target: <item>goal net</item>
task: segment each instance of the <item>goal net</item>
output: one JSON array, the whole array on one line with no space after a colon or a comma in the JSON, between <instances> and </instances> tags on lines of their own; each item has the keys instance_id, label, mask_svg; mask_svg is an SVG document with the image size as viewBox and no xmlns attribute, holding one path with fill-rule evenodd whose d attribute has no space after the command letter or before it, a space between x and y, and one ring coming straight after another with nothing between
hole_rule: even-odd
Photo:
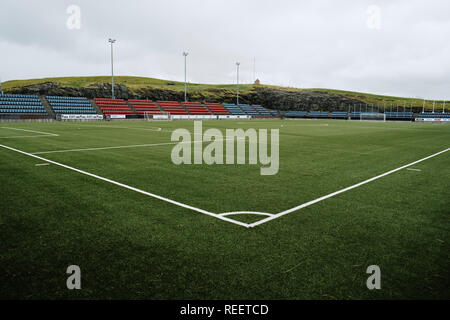
<instances>
[{"instance_id":1,"label":"goal net","mask_svg":"<svg viewBox=\"0 0 450 320\"><path fill-rule=\"evenodd\" d=\"M161 113L157 114L155 114L151 112L144 112L144 119L148 121L171 121L172 119L172 118L169 112L161 111Z\"/></svg>"},{"instance_id":2,"label":"goal net","mask_svg":"<svg viewBox=\"0 0 450 320\"><path fill-rule=\"evenodd\" d=\"M386 116L384 113L372 112L361 112L360 115L360 119L361 121L365 120L372 121L386 121Z\"/></svg>"}]
</instances>

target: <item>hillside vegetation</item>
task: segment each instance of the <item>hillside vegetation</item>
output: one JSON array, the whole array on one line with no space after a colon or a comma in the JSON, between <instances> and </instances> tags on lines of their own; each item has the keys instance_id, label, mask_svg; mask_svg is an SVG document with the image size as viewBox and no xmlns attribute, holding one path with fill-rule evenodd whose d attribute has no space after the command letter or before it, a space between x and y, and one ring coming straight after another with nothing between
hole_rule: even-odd
<instances>
[{"instance_id":1,"label":"hillside vegetation","mask_svg":"<svg viewBox=\"0 0 450 320\"><path fill-rule=\"evenodd\" d=\"M350 105L371 104L382 106L404 106L408 109L412 106L417 111L423 107L423 100L358 92L330 89L312 88L308 89L276 86L262 84L258 85L252 84L240 84L239 89L242 103L256 103L282 110L295 109L301 107L316 109L346 108ZM109 96L111 89L111 76L91 76L89 77L67 77L21 80L13 80L2 83L3 90L7 93L25 93L54 94L58 94L96 96ZM115 89L117 97L128 98L170 99L183 100L184 86L183 82L144 77L124 76L115 76ZM188 94L190 100L226 102L235 102L236 84L210 84L188 83ZM435 101L435 110L442 110L444 101ZM434 101L425 100L425 109L432 109Z\"/></svg>"}]
</instances>

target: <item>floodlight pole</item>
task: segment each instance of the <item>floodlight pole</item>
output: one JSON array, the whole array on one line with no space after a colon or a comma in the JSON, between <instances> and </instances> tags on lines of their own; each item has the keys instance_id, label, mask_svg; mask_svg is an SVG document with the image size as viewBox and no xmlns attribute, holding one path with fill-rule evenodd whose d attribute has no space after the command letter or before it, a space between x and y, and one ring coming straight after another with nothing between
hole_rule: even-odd
<instances>
[{"instance_id":1,"label":"floodlight pole","mask_svg":"<svg viewBox=\"0 0 450 320\"><path fill-rule=\"evenodd\" d=\"M113 45L116 41L115 39L111 39L111 37L108 41L110 42L111 46L111 66L112 84L112 99L114 99L114 76L113 59Z\"/></svg>"},{"instance_id":2,"label":"floodlight pole","mask_svg":"<svg viewBox=\"0 0 450 320\"><path fill-rule=\"evenodd\" d=\"M239 70L240 62L236 62L237 70L237 105L239 105Z\"/></svg>"},{"instance_id":3,"label":"floodlight pole","mask_svg":"<svg viewBox=\"0 0 450 320\"><path fill-rule=\"evenodd\" d=\"M186 103L187 101L187 91L186 68L188 52L183 52L184 60L184 99Z\"/></svg>"},{"instance_id":4,"label":"floodlight pole","mask_svg":"<svg viewBox=\"0 0 450 320\"><path fill-rule=\"evenodd\" d=\"M435 101L433 101L433 106L432 113L434 113L435 109Z\"/></svg>"},{"instance_id":5,"label":"floodlight pole","mask_svg":"<svg viewBox=\"0 0 450 320\"><path fill-rule=\"evenodd\" d=\"M442 113L445 113L445 101L444 99L443 105L443 109ZM1 90L1 85L0 88Z\"/></svg>"},{"instance_id":6,"label":"floodlight pole","mask_svg":"<svg viewBox=\"0 0 450 320\"><path fill-rule=\"evenodd\" d=\"M256 57L254 57L253 66L253 81L256 81Z\"/></svg>"},{"instance_id":7,"label":"floodlight pole","mask_svg":"<svg viewBox=\"0 0 450 320\"><path fill-rule=\"evenodd\" d=\"M422 113L424 113L425 102L425 98L423 101L423 104Z\"/></svg>"}]
</instances>

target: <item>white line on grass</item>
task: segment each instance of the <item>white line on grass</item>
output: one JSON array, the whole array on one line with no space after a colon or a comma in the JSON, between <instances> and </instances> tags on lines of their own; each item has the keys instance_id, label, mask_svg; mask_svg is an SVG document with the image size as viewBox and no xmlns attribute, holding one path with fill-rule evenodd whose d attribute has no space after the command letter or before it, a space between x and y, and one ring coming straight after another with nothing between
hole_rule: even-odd
<instances>
[{"instance_id":1,"label":"white line on grass","mask_svg":"<svg viewBox=\"0 0 450 320\"><path fill-rule=\"evenodd\" d=\"M60 136L57 134L50 133L44 132L31 130L18 128L6 127L0 127L3 129L7 129L21 131L36 133L39 133L40 135L19 136L10 136L0 137L0 138L4 139L19 138L36 138L41 137L56 136Z\"/></svg>"},{"instance_id":2,"label":"white line on grass","mask_svg":"<svg viewBox=\"0 0 450 320\"><path fill-rule=\"evenodd\" d=\"M19 128L5 127L1 127L2 129L6 129L22 131L28 132L37 133L45 135L56 136L60 136L57 134L51 133L39 131L32 130Z\"/></svg>"},{"instance_id":3,"label":"white line on grass","mask_svg":"<svg viewBox=\"0 0 450 320\"><path fill-rule=\"evenodd\" d=\"M1 139L5 139L20 138L39 138L48 137L52 137L55 135L32 135L28 136L8 136L0 137Z\"/></svg>"},{"instance_id":4,"label":"white line on grass","mask_svg":"<svg viewBox=\"0 0 450 320\"><path fill-rule=\"evenodd\" d=\"M278 218L282 216L309 206L319 202L356 188L373 181L391 174L446 152L450 150L450 148L441 151L421 159L371 178L346 188L337 191L300 205L276 214L251 211L241 211L229 212L217 214L176 201L124 184L75 168L26 152L7 146L0 144L1 147L44 161L51 163L82 174L87 175L100 180L149 196L178 206L201 213L238 225L250 228L260 225L264 223ZM233 219L227 218L226 215L231 215L233 214L252 214L267 215L268 217L251 224L244 223Z\"/></svg>"},{"instance_id":5,"label":"white line on grass","mask_svg":"<svg viewBox=\"0 0 450 320\"><path fill-rule=\"evenodd\" d=\"M40 164L35 164L35 166L47 166L50 164L48 163L38 163Z\"/></svg>"},{"instance_id":6,"label":"white line on grass","mask_svg":"<svg viewBox=\"0 0 450 320\"><path fill-rule=\"evenodd\" d=\"M437 156L450 150L450 148L441 151L421 159L400 167L389 171L379 175L356 184L329 194L308 202L276 214L270 217L265 218L249 225L249 227L254 227L282 216L301 209L327 199L356 188L373 181L391 174L431 158Z\"/></svg>"},{"instance_id":7,"label":"white line on grass","mask_svg":"<svg viewBox=\"0 0 450 320\"><path fill-rule=\"evenodd\" d=\"M239 215L246 214L257 215L271 216L274 214L262 212L250 211L234 211L232 212L226 212L218 214L221 216L235 215Z\"/></svg>"},{"instance_id":8,"label":"white line on grass","mask_svg":"<svg viewBox=\"0 0 450 320\"><path fill-rule=\"evenodd\" d=\"M35 155L28 153L24 151L0 144L1 147L35 158L68 169L91 177L113 184L136 192L158 199L178 206L214 217L218 219L222 220L239 225L247 227L249 226L248 224L221 216L217 214L176 201L133 187L125 184L93 174L58 162L54 161Z\"/></svg>"},{"instance_id":9,"label":"white line on grass","mask_svg":"<svg viewBox=\"0 0 450 320\"><path fill-rule=\"evenodd\" d=\"M157 143L151 144L129 145L117 146L101 147L93 148L71 149L56 150L50 151L44 151L29 153L34 155L39 154L43 154L60 153L71 152L92 151L102 150L115 149L129 148L148 147L156 146L171 145L180 143L184 144L185 143L206 142L210 142L208 141L197 141L193 140L195 141L178 142L180 141L175 142L171 142ZM217 142L231 140L233 139L218 139ZM241 140L243 140L239 138L235 139Z\"/></svg>"},{"instance_id":10,"label":"white line on grass","mask_svg":"<svg viewBox=\"0 0 450 320\"><path fill-rule=\"evenodd\" d=\"M131 145L118 146L102 147L93 148L75 149L56 150L52 151L45 151L30 153L33 154L42 154L59 153L70 152L91 151L102 150L113 149L130 148L143 147L158 146L165 145L169 145L179 143L177 142L169 142L165 143L157 143L151 144Z\"/></svg>"},{"instance_id":11,"label":"white line on grass","mask_svg":"<svg viewBox=\"0 0 450 320\"><path fill-rule=\"evenodd\" d=\"M121 126L103 125L82 125L85 127L91 127L106 128L110 128L115 129L113 128L124 129L145 130L147 131L166 132L171 132L174 130L170 130L164 129L160 127L150 127L146 128L138 127L125 127Z\"/></svg>"},{"instance_id":12,"label":"white line on grass","mask_svg":"<svg viewBox=\"0 0 450 320\"><path fill-rule=\"evenodd\" d=\"M408 168L407 169L407 170L414 171L420 171L418 172L422 171L420 169Z\"/></svg>"}]
</instances>

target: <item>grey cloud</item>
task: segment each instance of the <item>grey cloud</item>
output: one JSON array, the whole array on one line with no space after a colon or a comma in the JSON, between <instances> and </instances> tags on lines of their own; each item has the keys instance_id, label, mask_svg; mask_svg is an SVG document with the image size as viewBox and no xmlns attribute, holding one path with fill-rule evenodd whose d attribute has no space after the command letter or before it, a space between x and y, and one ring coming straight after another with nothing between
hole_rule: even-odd
<instances>
[{"instance_id":1,"label":"grey cloud","mask_svg":"<svg viewBox=\"0 0 450 320\"><path fill-rule=\"evenodd\" d=\"M115 60L116 74L158 77L176 80L183 80L183 51L188 51L188 78L190 82L235 83L235 61L241 61L241 78L243 82L253 82L253 57L256 57L256 75L263 83L287 85L299 87L317 87L367 91L375 93L433 98L447 98L450 85L450 45L448 41L450 35L449 2L444 0L420 1L357 0L345 1L321 0L317 1L217 0L91 1L81 0L47 1L2 0L0 4L0 75L3 80L52 76L91 75L107 75L109 71L109 49L107 39L111 37L117 38ZM73 3L81 7L81 30L66 29L67 7ZM368 5L377 5L381 10L381 28L375 31L366 27Z\"/></svg>"}]
</instances>

